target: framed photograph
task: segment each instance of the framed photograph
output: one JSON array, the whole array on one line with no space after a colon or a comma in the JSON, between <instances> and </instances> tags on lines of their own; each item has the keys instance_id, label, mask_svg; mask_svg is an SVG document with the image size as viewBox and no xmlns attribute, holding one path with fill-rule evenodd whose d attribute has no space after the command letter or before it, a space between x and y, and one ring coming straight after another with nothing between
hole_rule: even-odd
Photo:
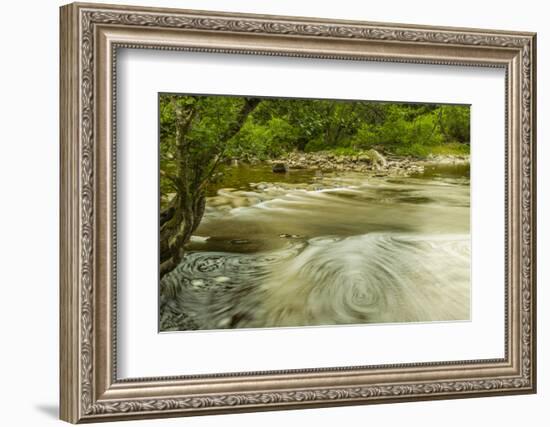
<instances>
[{"instance_id":1,"label":"framed photograph","mask_svg":"<svg viewBox=\"0 0 550 427\"><path fill-rule=\"evenodd\" d=\"M76 3L61 7L61 82L60 87L61 189L60 360L61 418L71 423L529 393L536 392L535 126L536 38L533 33L315 19Z\"/></svg>"}]
</instances>

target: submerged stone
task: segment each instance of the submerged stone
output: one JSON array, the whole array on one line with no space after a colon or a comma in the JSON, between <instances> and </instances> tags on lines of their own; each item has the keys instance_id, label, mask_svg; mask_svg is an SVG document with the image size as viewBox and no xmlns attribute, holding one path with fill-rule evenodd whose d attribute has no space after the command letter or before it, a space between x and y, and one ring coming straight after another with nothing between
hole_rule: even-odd
<instances>
[{"instance_id":1,"label":"submerged stone","mask_svg":"<svg viewBox=\"0 0 550 427\"><path fill-rule=\"evenodd\" d=\"M287 171L287 166L283 163L275 163L272 167L272 171L275 173L286 173Z\"/></svg>"}]
</instances>

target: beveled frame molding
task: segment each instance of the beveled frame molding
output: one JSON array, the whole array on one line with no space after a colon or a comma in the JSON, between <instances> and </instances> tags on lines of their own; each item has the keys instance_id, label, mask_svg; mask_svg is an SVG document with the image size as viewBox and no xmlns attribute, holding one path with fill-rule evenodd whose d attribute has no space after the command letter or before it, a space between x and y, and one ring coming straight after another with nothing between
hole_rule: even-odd
<instances>
[{"instance_id":1,"label":"beveled frame molding","mask_svg":"<svg viewBox=\"0 0 550 427\"><path fill-rule=\"evenodd\" d=\"M74 423L82 422L296 408L527 393L536 391L535 288L535 194L535 34L527 33L329 20L90 4L73 4L61 7L61 32L60 133L61 139L60 344L61 419ZM116 379L116 217L115 154L116 51L122 47L325 58L500 67L506 70L506 184L506 260L505 355L503 359L224 374L168 378Z\"/></svg>"}]
</instances>

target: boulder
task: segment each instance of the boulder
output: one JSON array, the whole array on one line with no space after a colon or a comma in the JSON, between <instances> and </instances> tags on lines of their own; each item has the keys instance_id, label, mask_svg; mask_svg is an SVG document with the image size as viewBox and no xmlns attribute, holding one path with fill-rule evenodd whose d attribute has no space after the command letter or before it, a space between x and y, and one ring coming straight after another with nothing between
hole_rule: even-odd
<instances>
[{"instance_id":1,"label":"boulder","mask_svg":"<svg viewBox=\"0 0 550 427\"><path fill-rule=\"evenodd\" d=\"M377 150L371 149L361 154L357 157L358 161L366 163L371 164L376 167L384 167L388 164L384 156L382 156Z\"/></svg>"},{"instance_id":2,"label":"boulder","mask_svg":"<svg viewBox=\"0 0 550 427\"><path fill-rule=\"evenodd\" d=\"M357 160L358 162L369 163L369 164L372 163L372 158L367 154L361 154L357 156Z\"/></svg>"},{"instance_id":3,"label":"boulder","mask_svg":"<svg viewBox=\"0 0 550 427\"><path fill-rule=\"evenodd\" d=\"M283 163L275 163L272 167L272 171L275 173L286 173L287 171L287 166Z\"/></svg>"}]
</instances>

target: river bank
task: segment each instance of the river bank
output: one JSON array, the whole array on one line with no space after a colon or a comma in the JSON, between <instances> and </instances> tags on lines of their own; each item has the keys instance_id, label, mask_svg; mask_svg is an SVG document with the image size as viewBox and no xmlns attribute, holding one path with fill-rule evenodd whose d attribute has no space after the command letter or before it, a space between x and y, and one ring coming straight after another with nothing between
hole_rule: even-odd
<instances>
[{"instance_id":1,"label":"river bank","mask_svg":"<svg viewBox=\"0 0 550 427\"><path fill-rule=\"evenodd\" d=\"M315 152L311 153L293 152L279 158L268 161L275 173L282 173L292 170L306 169L319 170L323 172L342 171L362 172L376 176L408 176L424 172L425 166L436 165L468 165L470 161L469 155L431 155L424 159L420 159L411 157L385 156L375 150L371 149L351 155L340 155L330 152Z\"/></svg>"}]
</instances>

